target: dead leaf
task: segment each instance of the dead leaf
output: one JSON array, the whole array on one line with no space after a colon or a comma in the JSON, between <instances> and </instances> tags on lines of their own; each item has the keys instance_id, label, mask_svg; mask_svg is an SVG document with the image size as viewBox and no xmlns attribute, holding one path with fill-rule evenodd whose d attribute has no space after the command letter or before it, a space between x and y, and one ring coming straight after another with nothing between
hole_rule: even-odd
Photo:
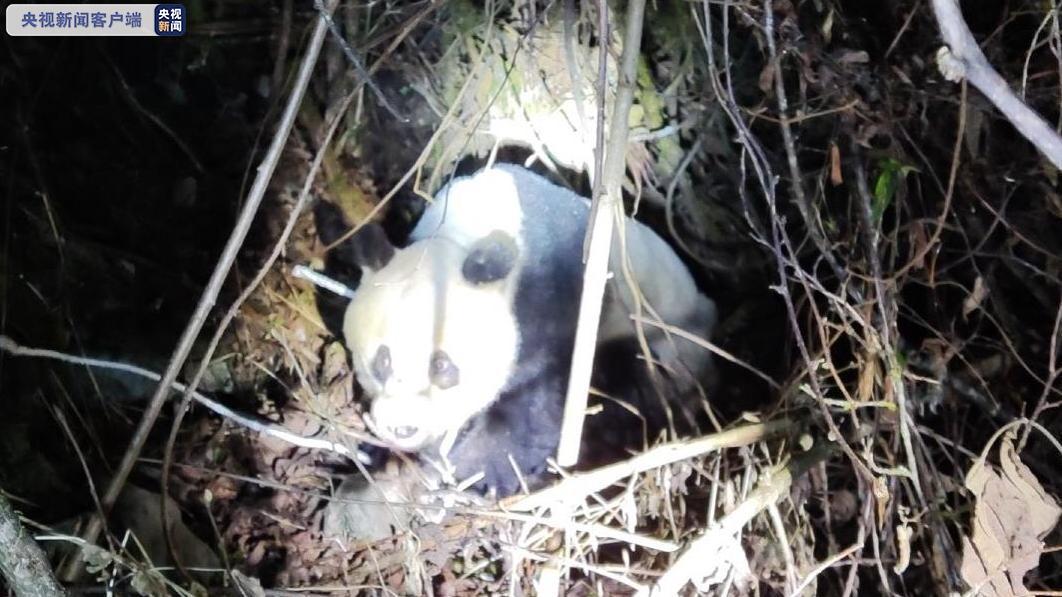
<instances>
[{"instance_id":1,"label":"dead leaf","mask_svg":"<svg viewBox=\"0 0 1062 597\"><path fill-rule=\"evenodd\" d=\"M912 528L905 523L897 525L895 534L897 546L897 562L893 565L893 570L897 575L901 575L906 571L910 564L911 560L911 539L913 532Z\"/></svg>"},{"instance_id":2,"label":"dead leaf","mask_svg":"<svg viewBox=\"0 0 1062 597\"><path fill-rule=\"evenodd\" d=\"M864 365L861 369L859 375L859 379L856 392L856 401L862 403L871 401L874 397L874 390L878 377L880 364L874 354L866 354L864 357Z\"/></svg>"},{"instance_id":3,"label":"dead leaf","mask_svg":"<svg viewBox=\"0 0 1062 597\"><path fill-rule=\"evenodd\" d=\"M912 269L917 271L925 268L925 253L924 248L929 244L929 239L924 226L920 223L912 223L911 230L911 240L913 247L913 253L919 257L912 263Z\"/></svg>"},{"instance_id":4,"label":"dead leaf","mask_svg":"<svg viewBox=\"0 0 1062 597\"><path fill-rule=\"evenodd\" d=\"M761 72L758 81L758 87L762 92L767 93L772 89L774 82L774 74L776 66L774 62L768 62Z\"/></svg>"},{"instance_id":5,"label":"dead leaf","mask_svg":"<svg viewBox=\"0 0 1062 597\"><path fill-rule=\"evenodd\" d=\"M264 597L266 594L259 579L255 577L248 576L234 569L229 572L238 591L238 594L244 597Z\"/></svg>"},{"instance_id":6,"label":"dead leaf","mask_svg":"<svg viewBox=\"0 0 1062 597\"><path fill-rule=\"evenodd\" d=\"M962 577L979 595L1005 597L1031 595L1023 583L1024 575L1037 566L1043 549L1043 538L1054 528L1062 511L1051 496L1046 493L1035 476L1020 460L1013 446L1013 438L1009 436L1002 441L999 456L1002 472L980 459L967 473L966 486L973 495L976 501L970 536L963 538Z\"/></svg>"},{"instance_id":7,"label":"dead leaf","mask_svg":"<svg viewBox=\"0 0 1062 597\"><path fill-rule=\"evenodd\" d=\"M837 186L843 184L843 177L841 167L841 161L839 149L835 143L830 143L830 180L832 185Z\"/></svg>"},{"instance_id":8,"label":"dead leaf","mask_svg":"<svg viewBox=\"0 0 1062 597\"><path fill-rule=\"evenodd\" d=\"M973 289L963 302L962 312L964 320L975 310L979 308L987 294L987 289L984 280L982 276L977 276Z\"/></svg>"},{"instance_id":9,"label":"dead leaf","mask_svg":"<svg viewBox=\"0 0 1062 597\"><path fill-rule=\"evenodd\" d=\"M884 477L878 476L874 478L872 487L877 509L877 525L879 530L883 528L886 520L886 515L888 511L888 506L891 496L888 486L887 481Z\"/></svg>"}]
</instances>

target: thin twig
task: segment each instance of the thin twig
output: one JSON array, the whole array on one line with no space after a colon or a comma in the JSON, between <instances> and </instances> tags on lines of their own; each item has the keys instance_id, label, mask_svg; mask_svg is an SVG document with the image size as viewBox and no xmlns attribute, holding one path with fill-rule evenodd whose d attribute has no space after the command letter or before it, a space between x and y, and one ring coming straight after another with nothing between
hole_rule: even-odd
<instances>
[{"instance_id":1,"label":"thin twig","mask_svg":"<svg viewBox=\"0 0 1062 597\"><path fill-rule=\"evenodd\" d=\"M746 219L755 232L754 238L773 253L778 281L773 288L783 299L790 331L806 370L808 383L825 422L832 436L855 468L868 483L873 481L873 475L864 462L848 443L843 432L825 404L825 394L816 371L817 367L802 333L796 307L788 285L787 267L792 267L804 284L818 283L813 277L807 275L797 264L794 250L783 226L777 208L776 177L764 150L740 114L728 70L729 62L729 6L724 6L722 13L723 29L719 37L724 50L721 72L717 68L713 50L715 42L714 28L706 0L701 2L701 14L693 13L700 30L711 73L722 72L725 87L713 73L712 83L720 102L738 133L738 139L745 149L757 181L761 187L768 210L770 229L770 236L749 205L744 193L745 160L742 161L742 183L738 187L745 205ZM842 301L834 299L835 304L843 308L850 308Z\"/></svg>"},{"instance_id":2,"label":"thin twig","mask_svg":"<svg viewBox=\"0 0 1062 597\"><path fill-rule=\"evenodd\" d=\"M852 555L861 549L865 542L864 531L860 529L859 535L856 541L847 548L842 551L827 558L813 568L797 585L789 595L792 597L798 597L803 591L807 587L825 570L835 565L842 560Z\"/></svg>"},{"instance_id":3,"label":"thin twig","mask_svg":"<svg viewBox=\"0 0 1062 597\"><path fill-rule=\"evenodd\" d=\"M409 118L401 115L386 97L382 90L377 86L361 60L348 41L343 36L331 15L335 7L326 8L322 0L315 0L314 6L326 24L329 30L363 82L369 87L380 103L395 119L402 123L409 123Z\"/></svg>"},{"instance_id":4,"label":"thin twig","mask_svg":"<svg viewBox=\"0 0 1062 597\"><path fill-rule=\"evenodd\" d=\"M891 388L900 415L899 434L907 460L907 466L918 498L925 506L925 500L916 457L911 439L913 423L908 410L906 387L902 378L902 368L896 355L898 339L894 339L893 329L896 324L898 311L894 293L886 289L879 255L880 233L873 216L873 201L862 164L860 151L856 140L852 138L850 144L853 161L858 202L857 213L860 219L866 250L866 258L870 266L878 314L877 336L880 343L882 364L891 383Z\"/></svg>"},{"instance_id":5,"label":"thin twig","mask_svg":"<svg viewBox=\"0 0 1062 597\"><path fill-rule=\"evenodd\" d=\"M818 218L814 216L803 182L803 175L799 166L797 152L788 114L789 110L787 93L785 88L781 58L777 52L774 31L774 14L771 0L767 0L764 7L765 33L769 55L773 68L776 100L779 113L779 124L781 129L790 177L790 185L795 203L805 224L805 228L821 254L838 280L844 280L846 276L844 271L830 247L824 233L820 227ZM855 286L849 286L849 292L855 292ZM855 295L857 303L861 300L859 296Z\"/></svg>"},{"instance_id":6,"label":"thin twig","mask_svg":"<svg viewBox=\"0 0 1062 597\"><path fill-rule=\"evenodd\" d=\"M272 80L274 94L279 93L283 84L285 77L285 70L290 43L293 14L293 4L294 0L284 0L282 5L281 16L281 22L279 28L279 38L277 46L277 53Z\"/></svg>"},{"instance_id":7,"label":"thin twig","mask_svg":"<svg viewBox=\"0 0 1062 597\"><path fill-rule=\"evenodd\" d=\"M655 327L693 343L732 363L744 368L766 382L772 389L781 390L781 386L767 374L715 344L707 340L673 325L666 324L657 320L641 317L633 317L637 322Z\"/></svg>"}]
</instances>

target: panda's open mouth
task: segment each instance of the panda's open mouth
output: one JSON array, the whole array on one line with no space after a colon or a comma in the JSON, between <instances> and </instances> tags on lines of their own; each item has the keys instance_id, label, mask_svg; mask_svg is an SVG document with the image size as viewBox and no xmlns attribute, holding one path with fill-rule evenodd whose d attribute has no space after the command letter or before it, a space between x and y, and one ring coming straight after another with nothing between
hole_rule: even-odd
<instances>
[{"instance_id":1,"label":"panda's open mouth","mask_svg":"<svg viewBox=\"0 0 1062 597\"><path fill-rule=\"evenodd\" d=\"M411 426L402 426L390 429L391 434L396 438L400 440L408 440L417 434L418 428Z\"/></svg>"},{"instance_id":2,"label":"panda's open mouth","mask_svg":"<svg viewBox=\"0 0 1062 597\"><path fill-rule=\"evenodd\" d=\"M377 420L370 414L366 413L364 419L370 431L397 450L415 450L420 448L424 441L423 434L420 427L413 425L388 425Z\"/></svg>"},{"instance_id":3,"label":"panda's open mouth","mask_svg":"<svg viewBox=\"0 0 1062 597\"><path fill-rule=\"evenodd\" d=\"M415 451L420 449L423 445L426 439L421 428L409 425L399 425L391 427L383 427L377 434L394 448L406 451Z\"/></svg>"}]
</instances>

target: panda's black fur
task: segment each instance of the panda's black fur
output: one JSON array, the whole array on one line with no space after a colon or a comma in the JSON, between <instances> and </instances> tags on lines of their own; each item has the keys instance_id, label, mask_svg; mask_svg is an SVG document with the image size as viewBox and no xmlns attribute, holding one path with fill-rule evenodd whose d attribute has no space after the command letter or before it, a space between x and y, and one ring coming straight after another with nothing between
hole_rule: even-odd
<instances>
[{"instance_id":1,"label":"panda's black fur","mask_svg":"<svg viewBox=\"0 0 1062 597\"><path fill-rule=\"evenodd\" d=\"M553 457L557 446L567 385L582 283L581 242L586 230L589 204L536 196L520 197L523 221L536 217L537 224L524 226L520 245L533 252L518 272L519 276L511 308L521 334L516 363L503 389L486 408L468 421L457 435L447 455L458 480L483 473L475 488L505 496L520 491L521 484L513 465L533 488L544 476L547 460ZM670 394L666 376L650 376L633 336L599 344L593 380L594 387L640 411L638 416L610 399L599 400L601 412L587 417L581 463L595 463L623 456L624 448L638 448L668 423L661 397ZM377 226L368 225L335 249L329 257L329 269L346 273L345 283L357 282L362 267L377 268L388 260L394 249ZM326 245L335 241L349 228L336 208L322 201L315 210L319 234ZM474 264L472 277L480 276L487 282L497 275L489 269L499 260L507 257L502 249L497 255L488 254L482 264ZM691 418L677 413L673 422L681 426ZM335 330L336 316L324 315L330 329ZM681 408L690 405L688 401L670 404ZM665 381L665 387L654 386L654 382ZM605 293L617 292L610 285Z\"/></svg>"}]
</instances>

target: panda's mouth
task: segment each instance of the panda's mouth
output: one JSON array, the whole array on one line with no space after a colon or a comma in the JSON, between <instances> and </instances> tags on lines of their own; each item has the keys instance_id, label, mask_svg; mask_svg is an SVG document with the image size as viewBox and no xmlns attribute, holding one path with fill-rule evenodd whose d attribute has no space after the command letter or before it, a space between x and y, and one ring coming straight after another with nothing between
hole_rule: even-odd
<instances>
[{"instance_id":1,"label":"panda's mouth","mask_svg":"<svg viewBox=\"0 0 1062 597\"><path fill-rule=\"evenodd\" d=\"M418 428L411 426L399 426L389 430L396 439L403 440L408 440L415 436L418 432Z\"/></svg>"},{"instance_id":2,"label":"panda's mouth","mask_svg":"<svg viewBox=\"0 0 1062 597\"><path fill-rule=\"evenodd\" d=\"M422 447L426 440L422 431L419 427L407 425L398 425L400 426L386 427L382 428L383 433L376 433L395 448L406 451L413 451L418 450Z\"/></svg>"},{"instance_id":3,"label":"panda's mouth","mask_svg":"<svg viewBox=\"0 0 1062 597\"><path fill-rule=\"evenodd\" d=\"M371 432L394 448L401 450L416 450L420 448L425 440L422 429L415 425L389 425L368 413L363 417Z\"/></svg>"}]
</instances>

